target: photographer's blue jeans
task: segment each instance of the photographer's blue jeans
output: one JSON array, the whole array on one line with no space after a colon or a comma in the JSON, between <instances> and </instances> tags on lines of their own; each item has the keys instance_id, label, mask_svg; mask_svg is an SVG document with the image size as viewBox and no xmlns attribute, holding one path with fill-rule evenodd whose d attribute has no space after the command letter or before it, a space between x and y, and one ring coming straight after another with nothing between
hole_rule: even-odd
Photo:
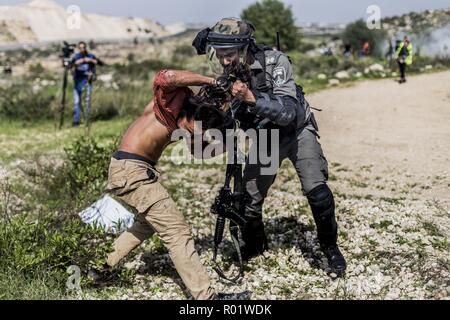
<instances>
[{"instance_id":1,"label":"photographer's blue jeans","mask_svg":"<svg viewBox=\"0 0 450 320\"><path fill-rule=\"evenodd\" d=\"M73 124L79 124L81 120L81 110L82 106L81 102L83 89L87 86L85 101L86 101L85 118L87 121L89 118L91 106L91 98L93 87L89 82L87 78L81 79L75 79L74 96L74 113Z\"/></svg>"}]
</instances>

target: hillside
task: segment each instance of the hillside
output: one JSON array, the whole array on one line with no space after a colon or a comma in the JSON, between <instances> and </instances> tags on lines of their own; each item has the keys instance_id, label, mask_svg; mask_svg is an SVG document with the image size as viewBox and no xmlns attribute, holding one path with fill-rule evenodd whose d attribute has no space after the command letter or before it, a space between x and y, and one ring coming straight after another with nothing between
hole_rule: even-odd
<instances>
[{"instance_id":1,"label":"hillside","mask_svg":"<svg viewBox=\"0 0 450 320\"><path fill-rule=\"evenodd\" d=\"M382 22L384 31L386 30L390 38L400 39L405 35L409 35L413 42L417 51L424 55L437 56L444 56L448 57L450 53L448 49L450 46L450 8L437 10L428 10L421 12L412 12L403 15L384 18Z\"/></svg>"},{"instance_id":2,"label":"hillside","mask_svg":"<svg viewBox=\"0 0 450 320\"><path fill-rule=\"evenodd\" d=\"M137 37L156 38L162 37L170 35L170 32L161 25L148 19L128 17L116 17L104 16L96 14L81 14L80 29L71 30L68 26L68 19L71 15L64 7L50 0L35 0L23 5L11 6L0 6L0 45L12 45L20 43L54 42L64 40L77 40L81 38L88 40L102 40L133 39Z\"/></svg>"}]
</instances>

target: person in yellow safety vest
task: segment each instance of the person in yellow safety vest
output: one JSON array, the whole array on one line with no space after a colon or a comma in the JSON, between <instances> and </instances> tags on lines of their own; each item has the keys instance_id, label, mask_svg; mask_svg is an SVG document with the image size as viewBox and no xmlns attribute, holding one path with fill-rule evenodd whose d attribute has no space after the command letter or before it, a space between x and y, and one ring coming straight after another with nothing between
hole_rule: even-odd
<instances>
[{"instance_id":1,"label":"person in yellow safety vest","mask_svg":"<svg viewBox=\"0 0 450 320\"><path fill-rule=\"evenodd\" d=\"M396 52L397 60L399 66L400 72L401 77L399 81L400 84L406 82L405 74L406 70L406 66L412 65L413 61L413 46L407 36L405 36L403 41L399 46Z\"/></svg>"}]
</instances>

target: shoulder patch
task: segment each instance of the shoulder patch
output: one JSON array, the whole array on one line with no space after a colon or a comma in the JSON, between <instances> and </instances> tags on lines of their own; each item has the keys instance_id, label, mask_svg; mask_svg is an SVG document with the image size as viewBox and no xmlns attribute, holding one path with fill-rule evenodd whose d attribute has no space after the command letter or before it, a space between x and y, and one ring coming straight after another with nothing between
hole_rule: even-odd
<instances>
[{"instance_id":1,"label":"shoulder patch","mask_svg":"<svg viewBox=\"0 0 450 320\"><path fill-rule=\"evenodd\" d=\"M273 70L272 78L273 77L274 84L277 86L281 86L285 84L287 80L287 75L286 68L284 67L278 67Z\"/></svg>"},{"instance_id":2,"label":"shoulder patch","mask_svg":"<svg viewBox=\"0 0 450 320\"><path fill-rule=\"evenodd\" d=\"M279 57L281 54L280 52L271 50L267 50L266 52L265 50L266 64L266 65L273 64L277 63L277 59L278 61Z\"/></svg>"},{"instance_id":3,"label":"shoulder patch","mask_svg":"<svg viewBox=\"0 0 450 320\"><path fill-rule=\"evenodd\" d=\"M273 64L275 63L275 57L271 56L272 57L266 57L266 65Z\"/></svg>"}]
</instances>

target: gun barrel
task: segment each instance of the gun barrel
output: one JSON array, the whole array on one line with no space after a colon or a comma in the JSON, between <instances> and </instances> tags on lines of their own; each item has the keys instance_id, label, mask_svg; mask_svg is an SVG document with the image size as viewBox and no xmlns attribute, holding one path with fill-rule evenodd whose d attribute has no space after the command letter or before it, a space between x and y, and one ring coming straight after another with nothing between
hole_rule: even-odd
<instances>
[{"instance_id":1,"label":"gun barrel","mask_svg":"<svg viewBox=\"0 0 450 320\"><path fill-rule=\"evenodd\" d=\"M281 51L280 37L280 33L278 31L276 35L277 39L277 50L280 51Z\"/></svg>"},{"instance_id":2,"label":"gun barrel","mask_svg":"<svg viewBox=\"0 0 450 320\"><path fill-rule=\"evenodd\" d=\"M223 239L223 236L225 228L226 221L225 217L221 216L218 216L216 224L215 234L214 238L214 242L216 247L219 246Z\"/></svg>"}]
</instances>

